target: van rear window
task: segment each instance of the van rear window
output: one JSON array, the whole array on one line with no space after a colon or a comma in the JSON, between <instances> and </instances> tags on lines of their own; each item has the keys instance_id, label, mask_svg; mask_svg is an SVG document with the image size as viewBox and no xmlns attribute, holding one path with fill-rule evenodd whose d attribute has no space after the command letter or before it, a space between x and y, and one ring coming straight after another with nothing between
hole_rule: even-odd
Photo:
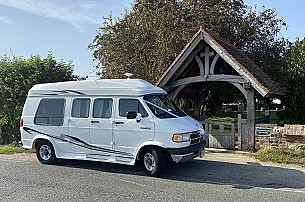
<instances>
[{"instance_id":1,"label":"van rear window","mask_svg":"<svg viewBox=\"0 0 305 202\"><path fill-rule=\"evenodd\" d=\"M34 120L34 124L38 125L55 126L61 126L63 125L64 117L64 113L65 99L42 99L40 102L36 112Z\"/></svg>"}]
</instances>

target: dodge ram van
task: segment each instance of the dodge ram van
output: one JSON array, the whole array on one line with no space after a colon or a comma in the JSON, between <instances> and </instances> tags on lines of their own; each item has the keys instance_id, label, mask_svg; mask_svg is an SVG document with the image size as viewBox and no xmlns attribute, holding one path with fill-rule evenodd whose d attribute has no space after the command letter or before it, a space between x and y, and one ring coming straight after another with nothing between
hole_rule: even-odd
<instances>
[{"instance_id":1,"label":"dodge ram van","mask_svg":"<svg viewBox=\"0 0 305 202\"><path fill-rule=\"evenodd\" d=\"M30 89L20 122L20 126L23 148L28 149L35 148L38 160L45 164L54 164L59 159L74 159L98 161L133 165L140 160L146 173L151 176L156 176L160 174L164 167L166 159L179 163L190 160L194 158L203 156L205 143L204 132L200 123L186 114L171 101L164 90L140 79L101 79L99 80L75 81L41 84L36 85Z\"/></svg>"}]
</instances>

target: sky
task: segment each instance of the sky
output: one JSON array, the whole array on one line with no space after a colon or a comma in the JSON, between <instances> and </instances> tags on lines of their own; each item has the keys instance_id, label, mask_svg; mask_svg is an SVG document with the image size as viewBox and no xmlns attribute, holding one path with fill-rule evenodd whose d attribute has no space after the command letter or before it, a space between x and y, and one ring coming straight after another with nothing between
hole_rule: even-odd
<instances>
[{"instance_id":1,"label":"sky","mask_svg":"<svg viewBox=\"0 0 305 202\"><path fill-rule=\"evenodd\" d=\"M121 17L125 13L125 9L130 9L134 0L0 0L0 55L11 55L29 57L38 54L44 59L51 51L57 61L63 60L70 61L74 64L74 74L81 76L89 76L89 79L94 79L95 76L92 58L92 52L88 49L88 45L92 43L98 29L103 21L103 17L108 17L111 13L115 17ZM282 35L293 42L296 37L303 39L305 35L305 15L303 14L305 9L305 1L301 0L244 0L245 3L252 6L257 5L258 11L262 11L263 4L268 8L275 9L279 18L282 17L289 26L288 30L282 30Z\"/></svg>"}]
</instances>

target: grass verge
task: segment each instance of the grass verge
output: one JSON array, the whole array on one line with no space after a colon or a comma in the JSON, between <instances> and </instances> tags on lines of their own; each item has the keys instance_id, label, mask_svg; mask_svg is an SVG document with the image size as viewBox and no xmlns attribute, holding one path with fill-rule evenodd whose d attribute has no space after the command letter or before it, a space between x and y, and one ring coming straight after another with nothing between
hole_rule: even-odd
<instances>
[{"instance_id":1,"label":"grass verge","mask_svg":"<svg viewBox=\"0 0 305 202\"><path fill-rule=\"evenodd\" d=\"M34 150L24 150L23 148L14 146L6 145L4 146L0 146L0 154L7 154L22 153L33 153L36 151Z\"/></svg>"},{"instance_id":2,"label":"grass verge","mask_svg":"<svg viewBox=\"0 0 305 202\"><path fill-rule=\"evenodd\" d=\"M255 153L249 154L252 156L262 161L269 161L279 163L294 164L299 165L303 167L305 167L305 150L303 149L283 149L267 147L262 148L262 149Z\"/></svg>"}]
</instances>

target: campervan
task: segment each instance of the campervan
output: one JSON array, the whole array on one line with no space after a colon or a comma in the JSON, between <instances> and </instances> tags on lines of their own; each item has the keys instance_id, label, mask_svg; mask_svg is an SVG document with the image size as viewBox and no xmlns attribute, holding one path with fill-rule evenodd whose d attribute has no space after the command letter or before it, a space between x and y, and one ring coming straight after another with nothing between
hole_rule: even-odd
<instances>
[{"instance_id":1,"label":"campervan","mask_svg":"<svg viewBox=\"0 0 305 202\"><path fill-rule=\"evenodd\" d=\"M37 158L43 164L54 164L59 159L71 159L88 160L133 165L137 162L141 163L146 173L151 176L157 176L163 171L166 159L179 163L190 160L194 158L203 156L205 143L204 132L200 123L186 114L171 101L164 90L140 79L102 79L98 80L74 81L40 84L33 86L29 91L20 122L20 126L23 149L36 149Z\"/></svg>"}]
</instances>

